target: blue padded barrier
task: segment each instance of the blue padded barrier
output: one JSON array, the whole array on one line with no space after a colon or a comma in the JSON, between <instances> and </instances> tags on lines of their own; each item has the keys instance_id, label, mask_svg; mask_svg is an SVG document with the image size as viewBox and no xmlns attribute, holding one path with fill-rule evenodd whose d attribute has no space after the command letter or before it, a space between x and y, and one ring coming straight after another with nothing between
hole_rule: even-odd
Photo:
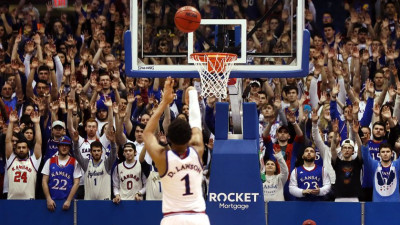
<instances>
[{"instance_id":1,"label":"blue padded barrier","mask_svg":"<svg viewBox=\"0 0 400 225\"><path fill-rule=\"evenodd\" d=\"M369 203L365 203L365 225L391 224L390 225L400 224L400 220L398 215L400 208L400 203L398 202L390 202L386 203L382 202L378 202L374 203L368 202Z\"/></svg>"},{"instance_id":2,"label":"blue padded barrier","mask_svg":"<svg viewBox=\"0 0 400 225\"><path fill-rule=\"evenodd\" d=\"M72 201L69 211L63 211L62 208L64 201L58 200L55 201L56 205L56 209L54 213L47 210L46 200L0 200L0 224L3 225L64 225L72 225L73 223L74 204Z\"/></svg>"},{"instance_id":3,"label":"blue padded barrier","mask_svg":"<svg viewBox=\"0 0 400 225\"><path fill-rule=\"evenodd\" d=\"M268 225L301 225L304 220L311 219L315 221L317 225L361 225L361 203L322 202L308 202L295 201L291 202L268 202ZM377 224L385 224L383 223L374 223Z\"/></svg>"},{"instance_id":4,"label":"blue padded barrier","mask_svg":"<svg viewBox=\"0 0 400 225\"><path fill-rule=\"evenodd\" d=\"M161 205L161 201L121 201L119 205L112 203L112 201L77 201L77 213L78 225L100 224L115 225L126 225L130 224L141 225L154 225L159 224L162 218Z\"/></svg>"}]
</instances>

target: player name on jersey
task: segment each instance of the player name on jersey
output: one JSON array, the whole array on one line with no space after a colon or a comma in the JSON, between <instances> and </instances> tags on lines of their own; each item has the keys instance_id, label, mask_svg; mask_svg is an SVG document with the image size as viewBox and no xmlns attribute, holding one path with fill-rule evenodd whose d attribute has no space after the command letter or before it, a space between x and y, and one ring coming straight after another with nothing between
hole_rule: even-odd
<instances>
[{"instance_id":1,"label":"player name on jersey","mask_svg":"<svg viewBox=\"0 0 400 225\"><path fill-rule=\"evenodd\" d=\"M170 171L167 175L172 178L176 173L184 170L193 170L200 174L202 171L202 169L197 165L192 164L188 163L190 164L184 164L180 167L175 167L176 172Z\"/></svg>"}]
</instances>

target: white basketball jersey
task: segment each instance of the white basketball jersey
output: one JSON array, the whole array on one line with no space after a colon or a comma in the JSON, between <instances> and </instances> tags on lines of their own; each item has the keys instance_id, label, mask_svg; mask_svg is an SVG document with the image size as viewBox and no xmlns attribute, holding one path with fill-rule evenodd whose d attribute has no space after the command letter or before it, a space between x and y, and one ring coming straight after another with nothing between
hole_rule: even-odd
<instances>
[{"instance_id":1,"label":"white basketball jersey","mask_svg":"<svg viewBox=\"0 0 400 225\"><path fill-rule=\"evenodd\" d=\"M7 173L9 182L8 195L8 199L35 199L35 188L36 184L37 172L36 168L35 168L31 158L25 160L21 160L16 157L15 158L7 169Z\"/></svg>"},{"instance_id":2,"label":"white basketball jersey","mask_svg":"<svg viewBox=\"0 0 400 225\"><path fill-rule=\"evenodd\" d=\"M205 203L202 191L202 183L203 171L200 159L195 149L188 147L188 154L186 158L182 159L174 152L171 150L166 152L167 166L167 171L161 178L163 196L162 209L163 213L179 212L186 211L192 211L201 212L205 211Z\"/></svg>"},{"instance_id":3,"label":"white basketball jersey","mask_svg":"<svg viewBox=\"0 0 400 225\"><path fill-rule=\"evenodd\" d=\"M150 167L152 168L149 175L147 179L146 186L146 200L162 200L162 193L161 182L160 177L158 172L154 171L154 167L152 166Z\"/></svg>"},{"instance_id":4,"label":"white basketball jersey","mask_svg":"<svg viewBox=\"0 0 400 225\"><path fill-rule=\"evenodd\" d=\"M93 160L90 160L88 164L87 170L85 174L85 193L84 200L110 200L111 196L111 176L107 173L103 159L97 166L94 165Z\"/></svg>"},{"instance_id":5,"label":"white basketball jersey","mask_svg":"<svg viewBox=\"0 0 400 225\"><path fill-rule=\"evenodd\" d=\"M120 187L119 191L121 199L122 200L135 200L135 194L140 190L143 188L142 174L141 165L140 165L137 160L132 167L127 167L125 163L126 162L119 163L117 168L118 176L120 183Z\"/></svg>"}]
</instances>

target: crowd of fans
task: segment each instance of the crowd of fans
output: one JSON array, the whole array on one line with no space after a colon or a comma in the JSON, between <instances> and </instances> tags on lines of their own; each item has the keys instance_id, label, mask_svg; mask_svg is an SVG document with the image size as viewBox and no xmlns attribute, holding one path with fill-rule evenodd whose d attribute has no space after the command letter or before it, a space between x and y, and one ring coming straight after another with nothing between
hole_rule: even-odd
<instances>
[{"instance_id":1,"label":"crowd of fans","mask_svg":"<svg viewBox=\"0 0 400 225\"><path fill-rule=\"evenodd\" d=\"M47 199L49 210L54 210L54 199L66 199L66 210L75 195L79 199L113 199L116 203L125 199L160 199L161 193L150 189L159 184L159 176L144 148L142 132L162 98L163 79L134 78L126 77L124 55L124 33L130 26L130 2L126 0L92 0L83 4L81 0L76 0L73 13L53 8L51 2L46 4L46 11L40 11L30 2L22 0L11 11L8 3L0 3L0 81L1 85L0 112L0 143L6 148L0 148L0 189L7 199ZM257 103L260 122L260 164L265 201L298 199L303 200L370 201L399 201L398 176L400 168L395 161L400 153L399 125L400 111L400 83L398 75L400 38L400 21L396 16L400 9L399 1L344 1L338 4L342 11L338 14L325 8L314 7L319 1L308 0L305 9L306 28L311 34L309 73L306 78L243 79L243 100ZM173 10L159 1L142 1L146 16L143 38L144 52L187 52L187 36L168 24L173 24ZM280 4L248 41L248 52L263 53L279 53L290 51L290 2L286 1ZM166 133L170 121L176 119L188 120L188 107L184 102L186 87L200 83L198 79L175 79L176 98L161 118L157 135L159 143L168 148ZM256 22L274 4L274 0L238 2L227 0L226 18L246 18L251 30ZM215 127L214 108L218 99L210 97L200 102L203 118L205 152L204 157L204 184L208 183ZM176 7L191 5L197 7L204 18L219 18L217 1L206 1L173 1ZM165 58L143 58L146 63L159 64L158 60L167 60L166 64L185 64L185 60ZM134 167L138 160L141 165L135 176L121 175L126 168ZM196 51L207 51L209 46L201 39ZM250 58L249 63L270 63L265 58ZM290 63L282 57L272 63L279 64ZM207 38L212 30L202 30ZM342 26L335 25L343 18ZM100 170L94 165L103 165Z\"/></svg>"}]
</instances>

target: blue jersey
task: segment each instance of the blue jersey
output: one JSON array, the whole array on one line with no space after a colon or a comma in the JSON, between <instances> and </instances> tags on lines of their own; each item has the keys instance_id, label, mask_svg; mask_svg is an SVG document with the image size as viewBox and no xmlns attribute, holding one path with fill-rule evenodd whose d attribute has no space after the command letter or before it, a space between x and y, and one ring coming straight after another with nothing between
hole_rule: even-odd
<instances>
[{"instance_id":1,"label":"blue jersey","mask_svg":"<svg viewBox=\"0 0 400 225\"><path fill-rule=\"evenodd\" d=\"M373 177L373 202L396 202L400 201L399 184L399 180L398 175L400 171L400 161L398 160L394 161L389 167L382 166L381 162L372 159L372 158L368 152L368 147L364 146L362 150L364 162L371 170L370 176Z\"/></svg>"},{"instance_id":2,"label":"blue jersey","mask_svg":"<svg viewBox=\"0 0 400 225\"><path fill-rule=\"evenodd\" d=\"M49 159L53 157L58 151L58 145L59 141L56 141L52 138L50 138L47 143L47 147L46 152L44 158L44 162L45 162Z\"/></svg>"},{"instance_id":3,"label":"blue jersey","mask_svg":"<svg viewBox=\"0 0 400 225\"><path fill-rule=\"evenodd\" d=\"M73 176L75 168L75 158L71 157L69 159L65 166L61 167L58 162L58 156L55 156L50 159L50 163L49 184L50 195L53 200L58 200L56 199L62 200L67 199L73 185L74 180Z\"/></svg>"},{"instance_id":4,"label":"blue jersey","mask_svg":"<svg viewBox=\"0 0 400 225\"><path fill-rule=\"evenodd\" d=\"M319 149L315 147L316 157L316 158L314 162L315 164L322 167L323 165L323 160L321 156L320 150Z\"/></svg>"},{"instance_id":5,"label":"blue jersey","mask_svg":"<svg viewBox=\"0 0 400 225\"><path fill-rule=\"evenodd\" d=\"M321 166L315 165L314 169L310 171L307 170L302 166L296 168L297 180L297 184L300 189L314 189L321 188L323 185L323 167ZM304 201L313 201L322 200L321 196L308 195L303 198L298 199Z\"/></svg>"}]
</instances>

